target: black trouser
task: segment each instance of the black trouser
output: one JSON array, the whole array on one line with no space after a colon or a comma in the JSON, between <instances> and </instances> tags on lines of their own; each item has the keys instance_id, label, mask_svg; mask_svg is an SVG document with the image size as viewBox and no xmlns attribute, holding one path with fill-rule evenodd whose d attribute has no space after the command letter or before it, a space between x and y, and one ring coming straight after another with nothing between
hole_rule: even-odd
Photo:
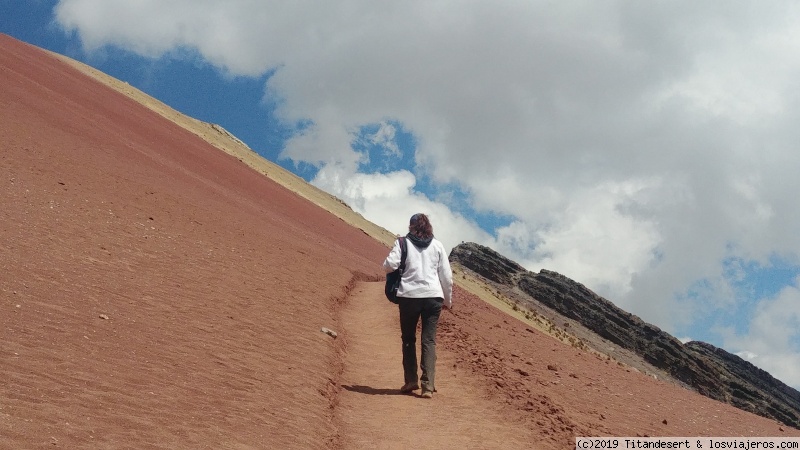
<instances>
[{"instance_id":1,"label":"black trouser","mask_svg":"<svg viewBox=\"0 0 800 450\"><path fill-rule=\"evenodd\" d=\"M436 330L441 311L443 300L438 298L399 298L399 307L405 383L414 383L421 381L422 390L434 392L435 388L434 382L436 358ZM418 379L416 344L416 329L420 316L422 320L421 345L422 377Z\"/></svg>"}]
</instances>

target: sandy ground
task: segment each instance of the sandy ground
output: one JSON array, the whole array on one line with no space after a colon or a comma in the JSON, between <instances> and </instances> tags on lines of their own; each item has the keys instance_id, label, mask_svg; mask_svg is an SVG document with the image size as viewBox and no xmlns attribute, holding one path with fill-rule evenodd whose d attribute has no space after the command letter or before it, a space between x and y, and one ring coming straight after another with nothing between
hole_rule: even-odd
<instances>
[{"instance_id":1,"label":"sandy ground","mask_svg":"<svg viewBox=\"0 0 800 450\"><path fill-rule=\"evenodd\" d=\"M800 436L800 431L735 409L578 350L528 327L461 289L456 290L455 309L440 322L438 392L433 401L393 394L402 378L396 312L380 294L381 263L389 249L382 243L181 127L40 50L0 34L0 396L0 448L219 448L224 449L401 447L418 439L448 448L569 448L579 435L656 436ZM338 340L320 332L322 326L339 332Z\"/></svg>"},{"instance_id":2,"label":"sandy ground","mask_svg":"<svg viewBox=\"0 0 800 450\"><path fill-rule=\"evenodd\" d=\"M345 331L346 349L336 418L341 421L340 432L341 448L364 449L452 448L457 449L482 448L531 448L537 437L518 420L505 415L503 409L478 386L468 372L458 369L458 354L440 349L437 353L437 391L434 399L422 399L418 390L414 395L402 395L398 389L403 383L403 377L398 308L383 298L383 283L360 283L344 304L342 326ZM445 310L440 319L443 324L453 317Z\"/></svg>"}]
</instances>

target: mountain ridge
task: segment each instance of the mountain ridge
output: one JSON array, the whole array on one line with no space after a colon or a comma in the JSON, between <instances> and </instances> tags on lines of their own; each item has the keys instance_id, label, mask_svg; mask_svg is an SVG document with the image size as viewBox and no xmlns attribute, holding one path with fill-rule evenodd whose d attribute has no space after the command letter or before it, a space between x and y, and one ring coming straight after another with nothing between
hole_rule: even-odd
<instances>
[{"instance_id":1,"label":"mountain ridge","mask_svg":"<svg viewBox=\"0 0 800 450\"><path fill-rule=\"evenodd\" d=\"M450 260L499 285L517 289L529 297L520 301L530 308L535 301L566 318L573 319L602 338L638 355L648 364L664 372L682 384L710 398L728 403L747 411L778 420L789 426L800 427L800 393L763 370L733 354L707 343L695 342L684 344L666 332L617 307L611 302L593 292L582 284L556 272L543 269L538 273L531 272L488 247L473 243L462 243L451 250ZM589 347L601 347L596 343Z\"/></svg>"}]
</instances>

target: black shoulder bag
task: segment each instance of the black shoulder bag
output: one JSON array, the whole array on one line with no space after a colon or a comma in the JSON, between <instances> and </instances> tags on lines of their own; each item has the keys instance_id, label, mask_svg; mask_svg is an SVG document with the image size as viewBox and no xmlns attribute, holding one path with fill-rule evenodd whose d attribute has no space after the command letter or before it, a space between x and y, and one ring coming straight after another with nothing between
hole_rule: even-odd
<instances>
[{"instance_id":1,"label":"black shoulder bag","mask_svg":"<svg viewBox=\"0 0 800 450\"><path fill-rule=\"evenodd\" d=\"M407 250L405 237L399 237L398 239L401 250L401 260L399 268L387 274L385 288L385 295L390 302L397 304L398 302L397 293L405 267Z\"/></svg>"}]
</instances>

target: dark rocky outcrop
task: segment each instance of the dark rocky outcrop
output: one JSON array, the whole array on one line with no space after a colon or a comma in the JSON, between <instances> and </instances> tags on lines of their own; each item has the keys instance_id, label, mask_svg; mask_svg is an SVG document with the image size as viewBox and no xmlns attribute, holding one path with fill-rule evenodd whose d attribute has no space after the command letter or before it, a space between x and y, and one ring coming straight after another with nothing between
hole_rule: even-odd
<instances>
[{"instance_id":1,"label":"dark rocky outcrop","mask_svg":"<svg viewBox=\"0 0 800 450\"><path fill-rule=\"evenodd\" d=\"M528 273L526 269L517 263L486 247L473 243L464 243L452 249L451 254L449 259L461 262L461 264L487 279L500 284L509 285L514 283L514 279L517 275ZM471 261L475 263L468 266L462 261Z\"/></svg>"},{"instance_id":2,"label":"dark rocky outcrop","mask_svg":"<svg viewBox=\"0 0 800 450\"><path fill-rule=\"evenodd\" d=\"M776 379L770 374L738 356L707 343L698 341L691 341L684 345L691 352L716 362L723 367L723 384L730 399L730 403L742 409L777 419L783 423L797 427L800 422L800 392ZM763 414L759 411L765 411L769 414Z\"/></svg>"},{"instance_id":3,"label":"dark rocky outcrop","mask_svg":"<svg viewBox=\"0 0 800 450\"><path fill-rule=\"evenodd\" d=\"M542 270L538 273L530 272L491 249L474 243L463 243L452 250L450 260L496 284L522 292L531 301L543 305L562 317L572 319L599 336L638 355L654 367L664 371L701 394L763 416L772 418L791 426L800 428L800 393L744 360L712 345L700 342L684 344L666 332L617 307L581 284L555 272Z\"/></svg>"}]
</instances>

